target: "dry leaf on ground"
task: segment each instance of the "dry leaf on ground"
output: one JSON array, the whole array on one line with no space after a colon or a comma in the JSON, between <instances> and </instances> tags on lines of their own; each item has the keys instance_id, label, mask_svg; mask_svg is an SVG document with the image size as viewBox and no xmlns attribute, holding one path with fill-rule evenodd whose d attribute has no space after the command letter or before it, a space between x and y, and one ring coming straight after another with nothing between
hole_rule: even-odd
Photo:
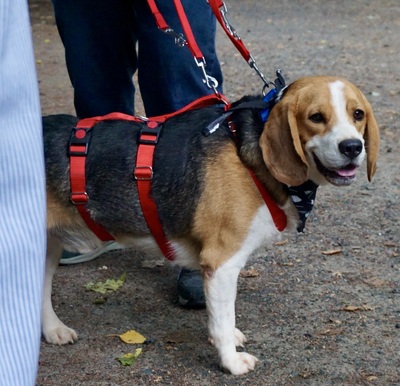
<instances>
[{"instance_id":1,"label":"dry leaf on ground","mask_svg":"<svg viewBox=\"0 0 400 386\"><path fill-rule=\"evenodd\" d=\"M358 306L354 306L348 305L342 308L343 311L351 312L364 311L371 311L374 309L371 307L366 305Z\"/></svg>"},{"instance_id":2,"label":"dry leaf on ground","mask_svg":"<svg viewBox=\"0 0 400 386\"><path fill-rule=\"evenodd\" d=\"M334 249L323 251L322 250L322 254L327 255L331 255L338 254L342 252L342 249L340 248L336 248L338 249Z\"/></svg>"},{"instance_id":3,"label":"dry leaf on ground","mask_svg":"<svg viewBox=\"0 0 400 386\"><path fill-rule=\"evenodd\" d=\"M106 336L117 336L124 342L128 344L141 344L145 342L146 338L142 335L134 330L130 330L120 335L116 334L111 334Z\"/></svg>"},{"instance_id":4,"label":"dry leaf on ground","mask_svg":"<svg viewBox=\"0 0 400 386\"><path fill-rule=\"evenodd\" d=\"M248 270L241 270L239 276L244 278L248 278L255 277L259 276L259 272L255 269L250 269Z\"/></svg>"}]
</instances>

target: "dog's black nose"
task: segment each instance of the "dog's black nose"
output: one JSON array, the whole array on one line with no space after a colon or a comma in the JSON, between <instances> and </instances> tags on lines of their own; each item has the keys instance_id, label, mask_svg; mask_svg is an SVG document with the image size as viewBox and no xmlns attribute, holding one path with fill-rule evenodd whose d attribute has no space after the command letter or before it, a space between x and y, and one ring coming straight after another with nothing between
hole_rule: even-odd
<instances>
[{"instance_id":1,"label":"dog's black nose","mask_svg":"<svg viewBox=\"0 0 400 386\"><path fill-rule=\"evenodd\" d=\"M339 143L339 151L346 156L351 160L355 158L362 152L363 146L361 140L355 139L347 139Z\"/></svg>"}]
</instances>

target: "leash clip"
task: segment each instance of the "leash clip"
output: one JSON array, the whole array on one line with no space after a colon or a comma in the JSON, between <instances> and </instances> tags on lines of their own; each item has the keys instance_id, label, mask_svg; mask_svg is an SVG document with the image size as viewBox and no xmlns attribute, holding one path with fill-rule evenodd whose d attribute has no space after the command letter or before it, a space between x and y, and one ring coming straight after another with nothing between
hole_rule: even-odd
<instances>
[{"instance_id":1,"label":"leash clip","mask_svg":"<svg viewBox=\"0 0 400 386\"><path fill-rule=\"evenodd\" d=\"M259 68L252 54L250 54L250 57L248 61L249 66L254 69L257 74L261 79L264 83L263 90L263 94L266 87L269 87L270 84L274 84L272 82L268 82L264 75Z\"/></svg>"},{"instance_id":2,"label":"leash clip","mask_svg":"<svg viewBox=\"0 0 400 386\"><path fill-rule=\"evenodd\" d=\"M228 10L226 5L225 2L222 2L222 6L220 8L220 13L224 23L228 31L235 39L240 40L242 39L240 37L234 28L230 23L227 17Z\"/></svg>"},{"instance_id":3,"label":"leash clip","mask_svg":"<svg viewBox=\"0 0 400 386\"><path fill-rule=\"evenodd\" d=\"M187 45L187 41L182 33L178 33L171 28L169 27L163 29L161 28L160 28L162 32L166 33L168 35L173 37L174 39L175 45L177 45L179 47L185 47L183 46Z\"/></svg>"},{"instance_id":4,"label":"leash clip","mask_svg":"<svg viewBox=\"0 0 400 386\"><path fill-rule=\"evenodd\" d=\"M275 87L278 94L283 91L286 87L286 83L284 78L282 74L280 69L279 68L276 72L276 75L277 77L274 82Z\"/></svg>"},{"instance_id":5,"label":"leash clip","mask_svg":"<svg viewBox=\"0 0 400 386\"><path fill-rule=\"evenodd\" d=\"M219 93L217 89L218 85L218 81L213 77L207 74L205 68L206 62L203 56L202 60L198 60L195 56L195 61L197 65L201 70L203 74L203 81L207 86L208 88L213 90L216 95L219 96Z\"/></svg>"}]
</instances>

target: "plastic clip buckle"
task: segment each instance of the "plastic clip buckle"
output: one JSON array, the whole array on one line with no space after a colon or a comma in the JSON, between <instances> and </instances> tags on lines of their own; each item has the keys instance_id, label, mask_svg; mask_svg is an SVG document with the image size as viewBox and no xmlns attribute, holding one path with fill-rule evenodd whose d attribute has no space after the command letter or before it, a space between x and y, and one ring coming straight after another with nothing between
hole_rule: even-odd
<instances>
[{"instance_id":1,"label":"plastic clip buckle","mask_svg":"<svg viewBox=\"0 0 400 386\"><path fill-rule=\"evenodd\" d=\"M146 126L142 127L139 134L139 141L138 139L139 144L142 144L155 145L158 143L162 126L158 124L159 123L153 121L149 121Z\"/></svg>"},{"instance_id":2,"label":"plastic clip buckle","mask_svg":"<svg viewBox=\"0 0 400 386\"><path fill-rule=\"evenodd\" d=\"M71 132L69 141L68 152L69 156L86 156L88 153L88 149L91 136L91 129L73 128Z\"/></svg>"}]
</instances>

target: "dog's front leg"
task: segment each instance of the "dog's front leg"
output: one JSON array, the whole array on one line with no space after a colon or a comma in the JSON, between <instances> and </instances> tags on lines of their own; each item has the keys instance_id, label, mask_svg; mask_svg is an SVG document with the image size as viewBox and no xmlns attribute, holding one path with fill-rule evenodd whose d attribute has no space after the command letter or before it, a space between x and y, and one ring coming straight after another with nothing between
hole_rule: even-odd
<instances>
[{"instance_id":1,"label":"dog's front leg","mask_svg":"<svg viewBox=\"0 0 400 386\"><path fill-rule=\"evenodd\" d=\"M240 267L234 266L229 261L212 272L204 270L203 274L208 314L208 323L211 343L215 346L218 351L222 367L235 375L244 374L253 369L257 361L257 358L245 352L236 352L236 346L242 346L246 339L243 333L235 327L235 305L237 286L237 282L240 270Z\"/></svg>"},{"instance_id":2,"label":"dog's front leg","mask_svg":"<svg viewBox=\"0 0 400 386\"><path fill-rule=\"evenodd\" d=\"M74 343L77 339L77 333L72 329L68 328L65 324L60 321L55 312L52 305L51 295L52 291L52 279L57 269L62 252L62 249L58 240L48 235L47 248L46 265L42 307L42 332L45 339L48 343L56 344L60 345L70 343Z\"/></svg>"}]
</instances>

